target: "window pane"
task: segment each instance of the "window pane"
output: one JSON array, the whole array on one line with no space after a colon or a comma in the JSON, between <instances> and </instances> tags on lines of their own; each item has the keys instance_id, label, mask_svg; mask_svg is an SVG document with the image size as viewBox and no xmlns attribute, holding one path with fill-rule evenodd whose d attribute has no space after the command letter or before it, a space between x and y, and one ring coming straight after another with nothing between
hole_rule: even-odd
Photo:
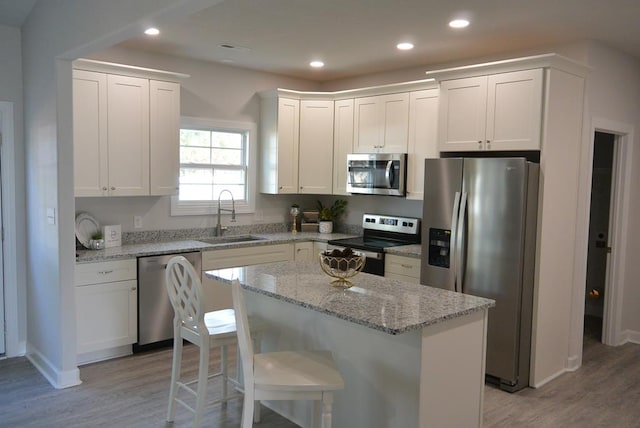
<instances>
[{"instance_id":1,"label":"window pane","mask_svg":"<svg viewBox=\"0 0 640 428\"><path fill-rule=\"evenodd\" d=\"M180 164L188 163L209 164L211 163L211 148L181 147L180 150Z\"/></svg>"},{"instance_id":2,"label":"window pane","mask_svg":"<svg viewBox=\"0 0 640 428\"><path fill-rule=\"evenodd\" d=\"M180 184L179 195L179 199L182 201L188 201L209 200L209 201L213 199L211 194L212 188L210 185L186 184Z\"/></svg>"},{"instance_id":3,"label":"window pane","mask_svg":"<svg viewBox=\"0 0 640 428\"><path fill-rule=\"evenodd\" d=\"M211 134L210 131L197 130L185 129L180 130L180 146L191 146L210 147L211 144L210 139Z\"/></svg>"},{"instance_id":4,"label":"window pane","mask_svg":"<svg viewBox=\"0 0 640 428\"><path fill-rule=\"evenodd\" d=\"M214 131L212 134L212 145L215 147L225 148L242 149L243 137L243 133L233 132L220 132Z\"/></svg>"},{"instance_id":5,"label":"window pane","mask_svg":"<svg viewBox=\"0 0 640 428\"><path fill-rule=\"evenodd\" d=\"M220 165L243 165L242 152L241 150L219 149L214 149L212 155L212 163Z\"/></svg>"},{"instance_id":6,"label":"window pane","mask_svg":"<svg viewBox=\"0 0 640 428\"><path fill-rule=\"evenodd\" d=\"M238 201L245 199L245 185L214 185L214 197L216 201L220 195L222 201L230 201L231 198L228 192L224 192L221 196L220 194L224 189L228 190L232 193L235 200Z\"/></svg>"},{"instance_id":7,"label":"window pane","mask_svg":"<svg viewBox=\"0 0 640 428\"><path fill-rule=\"evenodd\" d=\"M206 184L210 185L213 184L213 173L212 169L183 168L184 167L180 169L180 176L179 180L181 185L184 184Z\"/></svg>"},{"instance_id":8,"label":"window pane","mask_svg":"<svg viewBox=\"0 0 640 428\"><path fill-rule=\"evenodd\" d=\"M215 169L213 177L213 181L217 184L244 185L245 181L245 174L244 170L237 170Z\"/></svg>"}]
</instances>

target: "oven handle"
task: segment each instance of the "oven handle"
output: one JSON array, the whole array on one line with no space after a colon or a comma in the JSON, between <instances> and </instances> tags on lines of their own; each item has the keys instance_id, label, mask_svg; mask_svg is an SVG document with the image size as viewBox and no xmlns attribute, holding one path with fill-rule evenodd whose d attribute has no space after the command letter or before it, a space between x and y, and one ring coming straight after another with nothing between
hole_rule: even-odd
<instances>
[{"instance_id":1,"label":"oven handle","mask_svg":"<svg viewBox=\"0 0 640 428\"><path fill-rule=\"evenodd\" d=\"M366 258L378 260L383 260L384 256L384 253L380 252L375 252L358 249L352 248L354 251L359 253L365 256ZM341 250L344 250L345 247L339 246L337 246L333 244L328 244L333 248Z\"/></svg>"}]
</instances>

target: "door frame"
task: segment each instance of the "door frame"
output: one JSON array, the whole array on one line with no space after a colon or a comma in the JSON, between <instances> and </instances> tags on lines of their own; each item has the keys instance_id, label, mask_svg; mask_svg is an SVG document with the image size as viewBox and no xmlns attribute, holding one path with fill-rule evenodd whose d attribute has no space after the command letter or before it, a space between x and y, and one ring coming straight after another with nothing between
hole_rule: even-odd
<instances>
[{"instance_id":1,"label":"door frame","mask_svg":"<svg viewBox=\"0 0 640 428\"><path fill-rule=\"evenodd\" d=\"M25 255L22 251L24 247L18 244L19 229L23 231L20 218L24 218L24 199L18 199L18 194L25 192L18 192L18 182L16 162L20 157L16 155L15 132L14 103L0 101L0 131L3 136L0 158L2 162L0 169L2 185L2 219L4 230L4 236L2 256L2 269L4 289L5 357L11 357L25 355L26 349L25 333L26 329L26 285L24 274L24 267L20 267L19 260L25 260Z\"/></svg>"},{"instance_id":2,"label":"door frame","mask_svg":"<svg viewBox=\"0 0 640 428\"><path fill-rule=\"evenodd\" d=\"M602 342L607 345L614 346L621 345L625 340L622 333L621 326L623 303L623 290L624 274L626 265L627 229L628 225L630 196L633 141L633 126L600 118L593 118L591 133L591 165L593 164L593 151L596 131L614 135L614 156L612 168L612 181L611 190L608 247L612 248L607 258L604 305ZM589 175L589 196L591 193L591 183L593 166L591 166ZM580 300L583 306L585 296ZM587 293L583 285L583 294Z\"/></svg>"}]
</instances>

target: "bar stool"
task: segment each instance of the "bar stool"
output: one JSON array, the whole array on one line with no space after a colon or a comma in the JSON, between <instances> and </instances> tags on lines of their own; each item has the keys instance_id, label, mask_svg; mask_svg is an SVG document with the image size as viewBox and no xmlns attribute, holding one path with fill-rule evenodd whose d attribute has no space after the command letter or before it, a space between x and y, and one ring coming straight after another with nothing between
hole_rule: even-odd
<instances>
[{"instance_id":1,"label":"bar stool","mask_svg":"<svg viewBox=\"0 0 640 428\"><path fill-rule=\"evenodd\" d=\"M252 416L259 422L259 400L314 400L314 427L319 427L321 422L324 428L331 428L333 392L344 389L344 381L336 367L331 352L286 351L254 354L242 289L238 280L232 280L232 286L238 341L244 378L244 401L241 428L252 428Z\"/></svg>"},{"instance_id":2,"label":"bar stool","mask_svg":"<svg viewBox=\"0 0 640 428\"><path fill-rule=\"evenodd\" d=\"M198 274L188 260L181 256L175 256L168 262L166 270L166 285L169 297L174 310L174 333L172 370L167 421L172 422L175 416L176 402L194 413L194 427L200 427L205 404L207 384L210 378L222 376L222 398L206 404L213 405L241 396L238 394L228 395L228 383L241 387L238 382L228 377L227 358L227 346L237 346L235 314L233 308L205 313L203 307L203 288ZM180 377L182 357L183 339L199 347L199 361L198 378L189 382L181 382ZM210 348L219 347L221 354L221 368L220 372L209 375L209 362ZM195 396L196 404L195 409L176 396L181 388ZM197 391L190 386L197 382Z\"/></svg>"}]
</instances>

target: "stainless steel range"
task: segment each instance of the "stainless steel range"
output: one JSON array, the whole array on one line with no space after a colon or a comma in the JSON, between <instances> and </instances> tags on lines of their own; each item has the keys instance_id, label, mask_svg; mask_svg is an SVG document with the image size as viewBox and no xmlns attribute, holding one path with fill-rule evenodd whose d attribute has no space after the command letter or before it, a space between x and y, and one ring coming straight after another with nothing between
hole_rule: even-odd
<instances>
[{"instance_id":1,"label":"stainless steel range","mask_svg":"<svg viewBox=\"0 0 640 428\"><path fill-rule=\"evenodd\" d=\"M366 255L366 262L363 271L369 273L384 276L384 254L385 248L420 243L420 219L385 215L371 214L364 214L362 223L363 229L363 235L359 237L331 240L327 242L330 246L343 248L348 247L358 250Z\"/></svg>"}]
</instances>

